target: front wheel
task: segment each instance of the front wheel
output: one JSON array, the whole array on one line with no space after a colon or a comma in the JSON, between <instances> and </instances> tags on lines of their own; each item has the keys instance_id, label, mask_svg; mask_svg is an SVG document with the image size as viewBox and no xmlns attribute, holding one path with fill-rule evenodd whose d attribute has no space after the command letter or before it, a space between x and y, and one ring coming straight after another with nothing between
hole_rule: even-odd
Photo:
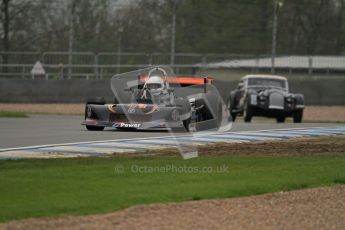
<instances>
[{"instance_id":1,"label":"front wheel","mask_svg":"<svg viewBox=\"0 0 345 230\"><path fill-rule=\"evenodd\" d=\"M245 108L244 109L244 115L243 113L244 117L244 121L247 122L251 122L253 115L253 110L250 105L249 106L247 101Z\"/></svg>"},{"instance_id":2,"label":"front wheel","mask_svg":"<svg viewBox=\"0 0 345 230\"><path fill-rule=\"evenodd\" d=\"M303 110L298 110L296 111L295 111L293 115L293 119L294 123L300 123L302 122L303 114Z\"/></svg>"},{"instance_id":3,"label":"front wheel","mask_svg":"<svg viewBox=\"0 0 345 230\"><path fill-rule=\"evenodd\" d=\"M100 126L96 126L86 125L86 129L90 131L103 131L105 127Z\"/></svg>"},{"instance_id":4,"label":"front wheel","mask_svg":"<svg viewBox=\"0 0 345 230\"><path fill-rule=\"evenodd\" d=\"M280 116L276 118L277 123L284 123L286 118L284 117L286 116Z\"/></svg>"}]
</instances>

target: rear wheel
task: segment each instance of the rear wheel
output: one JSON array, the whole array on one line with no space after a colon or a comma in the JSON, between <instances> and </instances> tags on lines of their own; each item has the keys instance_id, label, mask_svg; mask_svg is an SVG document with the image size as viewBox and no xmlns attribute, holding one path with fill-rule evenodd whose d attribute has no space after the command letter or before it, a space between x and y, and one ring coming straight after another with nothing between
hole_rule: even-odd
<instances>
[{"instance_id":1,"label":"rear wheel","mask_svg":"<svg viewBox=\"0 0 345 230\"><path fill-rule=\"evenodd\" d=\"M303 114L303 110L298 110L296 111L295 111L293 115L293 119L294 123L300 123L302 122Z\"/></svg>"}]
</instances>

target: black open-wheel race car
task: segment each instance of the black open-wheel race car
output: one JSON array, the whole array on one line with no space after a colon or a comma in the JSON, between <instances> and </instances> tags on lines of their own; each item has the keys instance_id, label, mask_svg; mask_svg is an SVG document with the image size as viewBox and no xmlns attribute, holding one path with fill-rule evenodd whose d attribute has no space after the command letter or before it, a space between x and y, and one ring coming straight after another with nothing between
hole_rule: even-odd
<instances>
[{"instance_id":1,"label":"black open-wheel race car","mask_svg":"<svg viewBox=\"0 0 345 230\"><path fill-rule=\"evenodd\" d=\"M213 79L211 77L191 76L176 76L170 68L154 67L117 75L111 78L111 88L114 94L114 103L108 104L104 99L90 100L86 103L85 110L85 119L82 124L86 126L87 130L102 130L106 127L112 127L118 129L148 129L159 128L182 129L188 131L229 129L228 112L225 104L222 100L216 88L212 83Z\"/></svg>"}]
</instances>

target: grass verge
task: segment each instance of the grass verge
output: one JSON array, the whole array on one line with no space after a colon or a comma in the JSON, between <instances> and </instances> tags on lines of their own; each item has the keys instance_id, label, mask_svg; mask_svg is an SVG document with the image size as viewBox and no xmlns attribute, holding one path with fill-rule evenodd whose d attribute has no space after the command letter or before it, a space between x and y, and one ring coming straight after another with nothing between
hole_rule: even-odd
<instances>
[{"instance_id":1,"label":"grass verge","mask_svg":"<svg viewBox=\"0 0 345 230\"><path fill-rule=\"evenodd\" d=\"M0 111L0 118L27 118L29 117L26 113L22 112L8 111Z\"/></svg>"},{"instance_id":2,"label":"grass verge","mask_svg":"<svg viewBox=\"0 0 345 230\"><path fill-rule=\"evenodd\" d=\"M31 217L66 215L80 215L109 212L139 204L174 202L215 198L223 198L253 195L279 191L286 191L303 188L334 185L345 181L345 157L339 156L278 157L250 156L223 156L219 157L202 157L185 161L178 157L107 158L52 159L8 160L0 161L0 222Z\"/></svg>"}]
</instances>

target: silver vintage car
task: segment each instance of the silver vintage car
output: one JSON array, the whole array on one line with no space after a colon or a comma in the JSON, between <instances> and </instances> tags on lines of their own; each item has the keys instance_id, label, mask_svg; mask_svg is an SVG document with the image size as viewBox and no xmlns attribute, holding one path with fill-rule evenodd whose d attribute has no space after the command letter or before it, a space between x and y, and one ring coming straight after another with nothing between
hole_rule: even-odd
<instances>
[{"instance_id":1,"label":"silver vintage car","mask_svg":"<svg viewBox=\"0 0 345 230\"><path fill-rule=\"evenodd\" d=\"M242 114L245 122L251 122L253 116L259 116L276 118L277 122L285 122L286 117L292 117L295 123L299 123L302 121L304 106L305 108L304 97L302 94L294 94L289 92L289 85L287 79L281 76L265 75L249 75L242 77L236 89L231 92L228 101L229 110L231 114L233 121L235 121L236 117Z\"/></svg>"}]
</instances>

